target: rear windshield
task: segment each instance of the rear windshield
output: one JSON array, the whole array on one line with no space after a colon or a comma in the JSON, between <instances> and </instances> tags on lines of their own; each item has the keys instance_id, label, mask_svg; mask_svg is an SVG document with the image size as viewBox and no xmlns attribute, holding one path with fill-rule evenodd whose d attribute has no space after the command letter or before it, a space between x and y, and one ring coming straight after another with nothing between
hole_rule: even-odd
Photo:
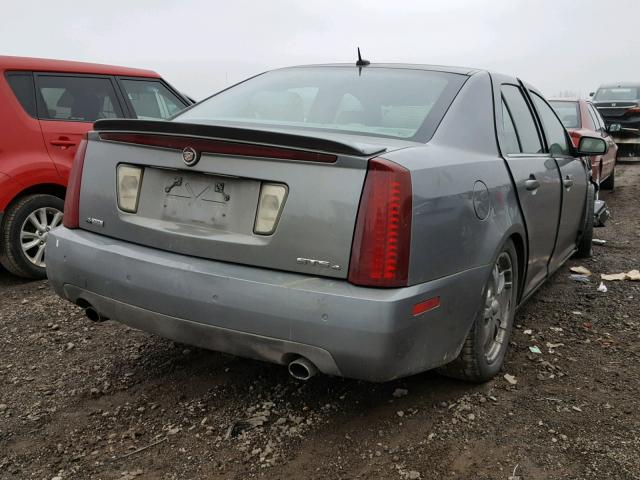
<instances>
[{"instance_id":1,"label":"rear windshield","mask_svg":"<svg viewBox=\"0 0 640 480\"><path fill-rule=\"evenodd\" d=\"M249 128L262 126L329 131L354 134L411 139L426 141L431 137L446 110L467 77L450 73L394 68L358 67L298 67L267 72L213 96L176 117L176 121L213 124L240 124Z\"/></svg>"},{"instance_id":2,"label":"rear windshield","mask_svg":"<svg viewBox=\"0 0 640 480\"><path fill-rule=\"evenodd\" d=\"M599 101L631 101L639 99L638 92L638 87L615 87L613 88L601 88L597 90L594 100Z\"/></svg>"},{"instance_id":3,"label":"rear windshield","mask_svg":"<svg viewBox=\"0 0 640 480\"><path fill-rule=\"evenodd\" d=\"M581 126L578 104L578 102L568 101L549 101L550 104L566 128L580 128Z\"/></svg>"}]
</instances>

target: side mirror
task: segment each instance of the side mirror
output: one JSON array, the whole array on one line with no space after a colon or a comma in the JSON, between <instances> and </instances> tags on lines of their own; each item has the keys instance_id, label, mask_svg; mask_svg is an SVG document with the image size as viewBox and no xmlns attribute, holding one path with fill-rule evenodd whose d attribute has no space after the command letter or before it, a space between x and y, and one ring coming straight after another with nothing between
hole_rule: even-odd
<instances>
[{"instance_id":1,"label":"side mirror","mask_svg":"<svg viewBox=\"0 0 640 480\"><path fill-rule=\"evenodd\" d=\"M601 138L586 136L582 136L580 139L577 151L578 156L587 156L602 155L606 153L608 149L608 146L605 140Z\"/></svg>"},{"instance_id":2,"label":"side mirror","mask_svg":"<svg viewBox=\"0 0 640 480\"><path fill-rule=\"evenodd\" d=\"M590 92L589 95L591 97L593 97L595 94L595 92Z\"/></svg>"}]
</instances>

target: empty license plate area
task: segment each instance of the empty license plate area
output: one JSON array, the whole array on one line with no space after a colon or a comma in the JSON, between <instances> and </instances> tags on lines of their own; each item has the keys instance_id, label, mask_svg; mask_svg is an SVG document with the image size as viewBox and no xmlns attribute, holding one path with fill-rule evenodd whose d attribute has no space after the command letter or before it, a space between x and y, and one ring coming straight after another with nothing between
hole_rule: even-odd
<instances>
[{"instance_id":1,"label":"empty license plate area","mask_svg":"<svg viewBox=\"0 0 640 480\"><path fill-rule=\"evenodd\" d=\"M255 180L232 177L153 168L147 168L144 173L138 216L197 227L205 227L213 229L246 234L252 233L260 189L260 182Z\"/></svg>"}]
</instances>

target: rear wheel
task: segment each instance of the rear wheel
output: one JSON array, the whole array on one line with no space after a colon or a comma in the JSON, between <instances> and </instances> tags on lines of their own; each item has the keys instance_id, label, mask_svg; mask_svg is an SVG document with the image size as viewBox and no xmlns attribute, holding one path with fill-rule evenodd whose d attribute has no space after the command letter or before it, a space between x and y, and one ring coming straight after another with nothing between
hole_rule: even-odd
<instances>
[{"instance_id":1,"label":"rear wheel","mask_svg":"<svg viewBox=\"0 0 640 480\"><path fill-rule=\"evenodd\" d=\"M589 183L586 198L585 214L584 225L577 244L577 250L574 257L581 258L589 258L592 254L592 245L594 222L595 187Z\"/></svg>"},{"instance_id":2,"label":"rear wheel","mask_svg":"<svg viewBox=\"0 0 640 480\"><path fill-rule=\"evenodd\" d=\"M600 183L600 188L604 189L605 190L613 190L615 186L615 165L610 175L607 179Z\"/></svg>"},{"instance_id":3,"label":"rear wheel","mask_svg":"<svg viewBox=\"0 0 640 480\"><path fill-rule=\"evenodd\" d=\"M45 248L50 230L62 223L63 210L64 204L63 200L55 196L43 194L36 194L23 197L10 206L6 213L1 233L1 246L0 261L7 270L16 275L28 278L46 278Z\"/></svg>"},{"instance_id":4,"label":"rear wheel","mask_svg":"<svg viewBox=\"0 0 640 480\"><path fill-rule=\"evenodd\" d=\"M488 381L498 373L502 367L510 338L517 301L518 272L517 255L513 242L509 239L502 249L495 262L484 290L484 301L469 332L459 356L451 363L439 369L445 375L469 381L480 382Z\"/></svg>"}]
</instances>

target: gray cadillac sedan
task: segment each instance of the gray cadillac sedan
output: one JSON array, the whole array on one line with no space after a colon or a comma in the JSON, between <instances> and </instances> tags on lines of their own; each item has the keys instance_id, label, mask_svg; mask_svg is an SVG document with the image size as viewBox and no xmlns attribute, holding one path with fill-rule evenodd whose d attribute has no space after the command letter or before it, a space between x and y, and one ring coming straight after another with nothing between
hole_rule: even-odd
<instances>
[{"instance_id":1,"label":"gray cadillac sedan","mask_svg":"<svg viewBox=\"0 0 640 480\"><path fill-rule=\"evenodd\" d=\"M583 137L576 150L559 119L539 92L516 78L467 68L359 63L285 68L258 75L200 102L169 121L99 120L78 150L65 202L64 226L51 231L46 250L48 277L59 295L83 307L91 321L113 320L187 344L285 365L294 377L306 380L317 372L373 381L385 381L439 367L446 374L473 381L485 381L499 372L506 354L516 308L573 254L588 256L591 252L594 192L583 156L604 154L608 145L600 138Z\"/></svg>"}]
</instances>

